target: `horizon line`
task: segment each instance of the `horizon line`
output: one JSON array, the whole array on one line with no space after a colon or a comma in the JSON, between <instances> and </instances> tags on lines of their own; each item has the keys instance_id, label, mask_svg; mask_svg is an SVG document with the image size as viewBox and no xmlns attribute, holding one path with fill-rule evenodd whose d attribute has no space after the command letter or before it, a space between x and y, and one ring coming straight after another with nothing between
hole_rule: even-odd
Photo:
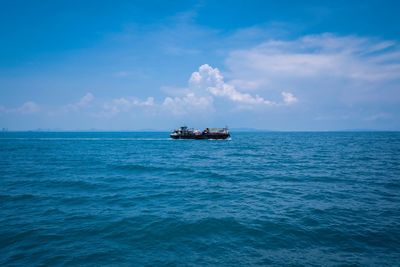
<instances>
[{"instance_id":1,"label":"horizon line","mask_svg":"<svg viewBox=\"0 0 400 267\"><path fill-rule=\"evenodd\" d=\"M60 130L54 129L36 129L18 130L14 130L3 128L0 133L35 132L39 133L40 132L49 132L47 133L55 132L53 133L60 132L58 133L67 132L94 132L92 133L99 132L133 132L131 133L138 132L155 132L153 133L162 132L171 132L171 130L161 129L141 129L133 130L135 129L125 130L89 129L64 129ZM400 129L396 130L384 129L352 129L320 130L279 130L263 129L243 128L245 129L239 128L231 128L228 130L236 132L400 132Z\"/></svg>"}]
</instances>

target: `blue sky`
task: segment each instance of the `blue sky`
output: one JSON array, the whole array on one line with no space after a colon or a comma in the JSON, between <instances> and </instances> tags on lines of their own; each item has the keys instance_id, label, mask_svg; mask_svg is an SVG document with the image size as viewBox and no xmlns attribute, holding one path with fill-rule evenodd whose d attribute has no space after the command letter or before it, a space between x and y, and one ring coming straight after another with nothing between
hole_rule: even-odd
<instances>
[{"instance_id":1,"label":"blue sky","mask_svg":"<svg viewBox=\"0 0 400 267\"><path fill-rule=\"evenodd\" d=\"M400 20L398 15L399 1L79 1L0 1L0 127L12 130L25 130L41 128L67 130L127 130L154 129L167 130L185 124L195 127L219 126L242 127L277 130L336 130L355 129L400 130Z\"/></svg>"}]
</instances>

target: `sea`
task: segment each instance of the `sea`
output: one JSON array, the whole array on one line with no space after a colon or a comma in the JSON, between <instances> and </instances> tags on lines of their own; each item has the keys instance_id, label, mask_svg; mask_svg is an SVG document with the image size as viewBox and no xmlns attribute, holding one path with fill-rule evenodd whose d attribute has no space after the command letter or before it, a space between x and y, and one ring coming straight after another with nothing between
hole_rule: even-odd
<instances>
[{"instance_id":1,"label":"sea","mask_svg":"<svg viewBox=\"0 0 400 267\"><path fill-rule=\"evenodd\" d=\"M400 266L400 132L232 132L231 140L170 140L168 132L1 132L0 137L0 266Z\"/></svg>"}]
</instances>

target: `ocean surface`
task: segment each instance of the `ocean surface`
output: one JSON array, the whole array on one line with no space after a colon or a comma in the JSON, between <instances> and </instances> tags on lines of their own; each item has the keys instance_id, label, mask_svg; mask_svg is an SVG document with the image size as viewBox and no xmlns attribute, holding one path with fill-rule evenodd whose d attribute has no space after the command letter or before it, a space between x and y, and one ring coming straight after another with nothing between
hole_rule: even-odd
<instances>
[{"instance_id":1,"label":"ocean surface","mask_svg":"<svg viewBox=\"0 0 400 267\"><path fill-rule=\"evenodd\" d=\"M400 132L296 132L232 133L231 140L220 141L204 140L169 140L168 133L66 132L5 132L0 134L0 266L246 266L261 265L284 266L400 266Z\"/></svg>"}]
</instances>

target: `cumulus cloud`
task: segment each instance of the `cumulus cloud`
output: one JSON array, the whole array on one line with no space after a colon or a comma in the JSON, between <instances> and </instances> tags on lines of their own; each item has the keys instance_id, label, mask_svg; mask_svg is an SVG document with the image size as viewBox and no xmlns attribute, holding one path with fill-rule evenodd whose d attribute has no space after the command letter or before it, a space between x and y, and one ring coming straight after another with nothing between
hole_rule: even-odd
<instances>
[{"instance_id":1,"label":"cumulus cloud","mask_svg":"<svg viewBox=\"0 0 400 267\"><path fill-rule=\"evenodd\" d=\"M205 64L200 66L198 71L192 73L189 82L190 86L199 90L204 90L208 92L213 96L222 97L226 98L236 103L244 105L259 105L276 106L284 104L289 105L293 104L297 102L297 98L293 94L285 92L281 93L283 97L283 102L280 103L268 100L258 95L252 95L248 93L239 92L233 85L228 84L224 82L224 78L220 72L217 68L213 68L207 64Z\"/></svg>"},{"instance_id":2,"label":"cumulus cloud","mask_svg":"<svg viewBox=\"0 0 400 267\"><path fill-rule=\"evenodd\" d=\"M175 114L181 115L189 112L191 113L195 111L214 110L213 102L215 98L220 98L229 100L231 103L246 107L261 106L274 106L291 105L297 102L297 98L292 93L282 92L282 102L276 102L268 100L258 95L252 95L248 93L244 93L237 90L234 86L229 84L224 81L224 78L219 69L214 68L207 64L204 64L199 67L198 71L193 72L190 77L188 84L188 88L181 89L181 94L173 97L167 96L161 104L161 107ZM175 94L177 93L175 89Z\"/></svg>"},{"instance_id":3,"label":"cumulus cloud","mask_svg":"<svg viewBox=\"0 0 400 267\"><path fill-rule=\"evenodd\" d=\"M216 98L220 98L229 100L229 102L242 106L250 107L257 106L276 106L291 105L297 102L297 98L292 93L282 92L282 102L276 102L268 100L258 95L252 95L248 93L244 93L237 90L234 86L229 84L224 81L224 77L218 69L206 64L199 66L198 71L193 72L190 77L187 88L166 88L169 90L163 89L168 93L172 92L174 96L168 96L159 104L154 104L154 108L160 108L164 111L170 112L176 115L181 115L201 111L210 111L215 110L214 103Z\"/></svg>"},{"instance_id":4,"label":"cumulus cloud","mask_svg":"<svg viewBox=\"0 0 400 267\"><path fill-rule=\"evenodd\" d=\"M64 107L64 111L78 111L84 108L90 107L94 99L94 96L91 92L87 93L76 102L71 104L69 104Z\"/></svg>"}]
</instances>

